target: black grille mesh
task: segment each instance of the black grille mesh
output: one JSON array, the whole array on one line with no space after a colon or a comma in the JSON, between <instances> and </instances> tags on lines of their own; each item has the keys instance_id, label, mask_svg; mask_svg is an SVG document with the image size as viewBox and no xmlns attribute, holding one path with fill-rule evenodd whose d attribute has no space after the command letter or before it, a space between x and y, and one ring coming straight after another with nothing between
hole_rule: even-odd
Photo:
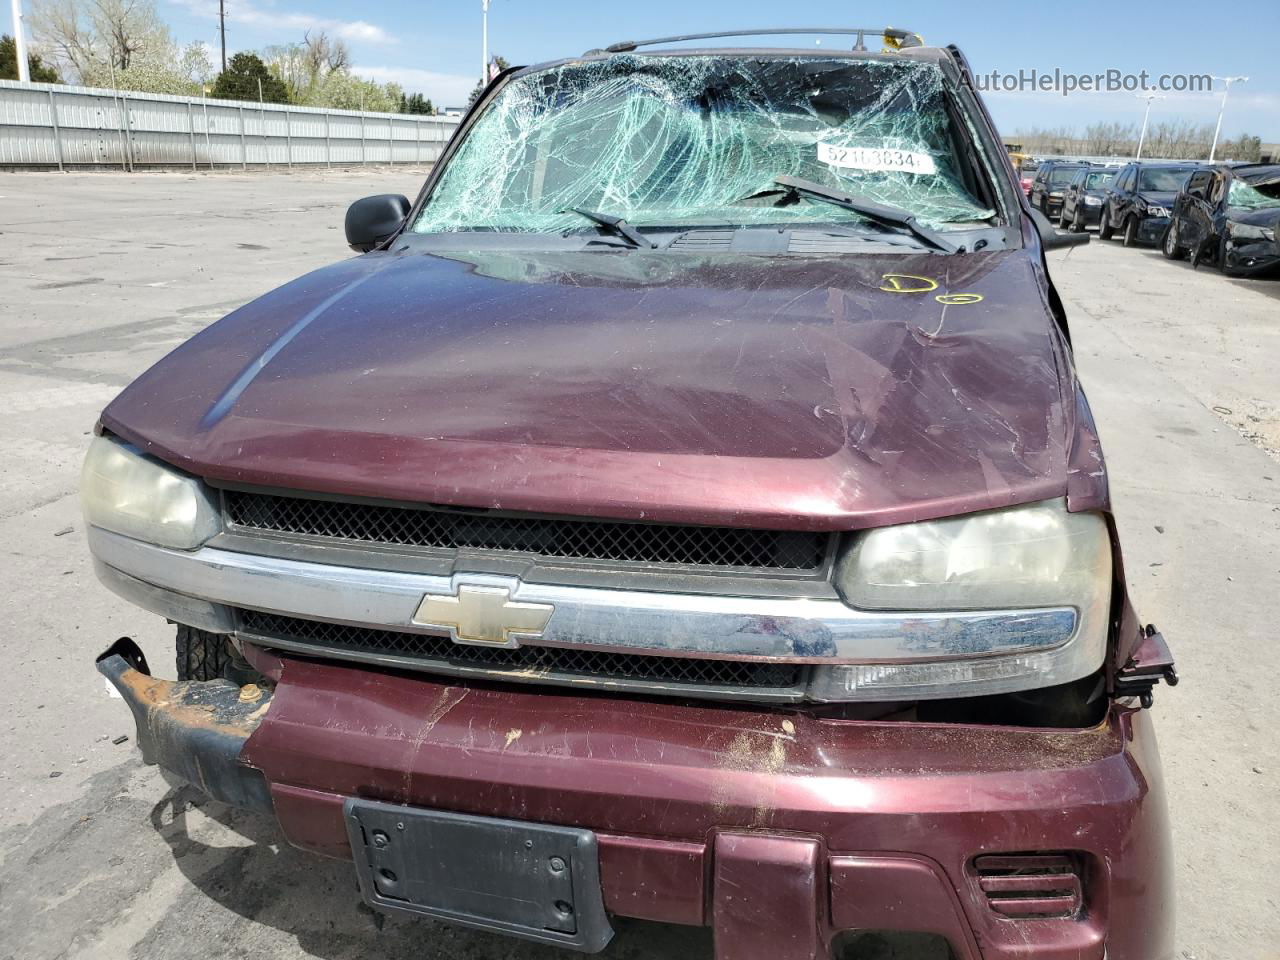
<instances>
[{"instance_id":1,"label":"black grille mesh","mask_svg":"<svg viewBox=\"0 0 1280 960\"><path fill-rule=\"evenodd\" d=\"M742 687L757 689L794 687L799 683L801 666L793 665L624 654L586 650L526 646L511 650L459 644L445 637L348 626L246 610L242 612L242 630L266 640L286 640L354 654L391 655L496 671L519 672L529 671L612 680L707 686Z\"/></svg>"},{"instance_id":2,"label":"black grille mesh","mask_svg":"<svg viewBox=\"0 0 1280 960\"><path fill-rule=\"evenodd\" d=\"M428 508L389 506L234 491L224 492L228 521L241 527L354 541L456 550L461 548L518 552L545 557L624 562L808 570L821 568L828 540L828 534L733 528L564 519L556 517L516 517Z\"/></svg>"}]
</instances>

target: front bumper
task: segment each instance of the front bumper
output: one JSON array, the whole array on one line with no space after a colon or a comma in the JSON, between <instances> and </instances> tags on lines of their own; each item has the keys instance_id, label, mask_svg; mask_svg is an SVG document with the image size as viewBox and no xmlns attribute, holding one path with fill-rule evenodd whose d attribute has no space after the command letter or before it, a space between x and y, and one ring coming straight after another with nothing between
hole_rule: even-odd
<instances>
[{"instance_id":1,"label":"front bumper","mask_svg":"<svg viewBox=\"0 0 1280 960\"><path fill-rule=\"evenodd\" d=\"M1145 217L1139 221L1139 225L1137 238L1139 242L1146 244L1154 244L1160 241L1169 223L1169 217Z\"/></svg>"},{"instance_id":2,"label":"front bumper","mask_svg":"<svg viewBox=\"0 0 1280 960\"><path fill-rule=\"evenodd\" d=\"M1232 241L1225 249L1224 269L1238 276L1260 276L1280 272L1280 240L1251 240L1243 242Z\"/></svg>"},{"instance_id":3,"label":"front bumper","mask_svg":"<svg viewBox=\"0 0 1280 960\"><path fill-rule=\"evenodd\" d=\"M592 830L597 840L605 906L612 914L714 928L718 960L813 960L830 956L832 940L843 930L917 931L944 937L958 959L1159 960L1172 956L1170 860L1165 802L1148 714L1117 705L1097 728L1067 731L832 720L798 710L752 709L456 683L353 666L286 658L279 665L274 696L255 706L256 716L231 764L262 779L283 832L297 846L334 857L352 856L342 809L347 797ZM192 695L141 695L151 682L121 657L105 657L106 672L131 702L148 758L217 792L219 782L206 771L228 765L228 742L202 736L212 714L188 709ZM1012 919L995 911L975 871L980 854L1066 852L1078 866L1083 906L1069 918ZM226 683L176 685L228 694Z\"/></svg>"}]
</instances>

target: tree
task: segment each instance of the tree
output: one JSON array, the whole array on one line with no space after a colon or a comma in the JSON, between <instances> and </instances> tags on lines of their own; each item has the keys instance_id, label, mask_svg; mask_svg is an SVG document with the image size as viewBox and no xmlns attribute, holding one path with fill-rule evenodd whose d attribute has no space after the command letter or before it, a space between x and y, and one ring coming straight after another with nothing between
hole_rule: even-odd
<instances>
[{"instance_id":1,"label":"tree","mask_svg":"<svg viewBox=\"0 0 1280 960\"><path fill-rule=\"evenodd\" d=\"M490 62L489 71L489 75L495 75L509 68L510 65L506 59L500 56L494 56ZM487 80L480 82L479 81L468 97L467 106L469 107L475 103L479 98L487 85Z\"/></svg>"},{"instance_id":2,"label":"tree","mask_svg":"<svg viewBox=\"0 0 1280 960\"><path fill-rule=\"evenodd\" d=\"M18 80L18 63L15 39L7 34L0 37L0 79ZM55 83L59 81L57 70L43 62L42 58L34 53L28 53L28 65L31 82Z\"/></svg>"},{"instance_id":3,"label":"tree","mask_svg":"<svg viewBox=\"0 0 1280 960\"><path fill-rule=\"evenodd\" d=\"M400 103L399 112L405 114L433 115L435 111L431 100L424 98L421 93L416 93L406 96L402 94Z\"/></svg>"},{"instance_id":4,"label":"tree","mask_svg":"<svg viewBox=\"0 0 1280 960\"><path fill-rule=\"evenodd\" d=\"M283 82L269 70L260 57L253 53L242 52L234 55L229 62L227 70L217 76L211 95L215 98L283 103L288 102L288 92Z\"/></svg>"},{"instance_id":5,"label":"tree","mask_svg":"<svg viewBox=\"0 0 1280 960\"><path fill-rule=\"evenodd\" d=\"M160 18L154 0L34 0L30 18L33 37L63 71L86 83L91 73L126 71L138 61L147 61L154 65L172 60L175 56L175 45L168 28Z\"/></svg>"},{"instance_id":6,"label":"tree","mask_svg":"<svg viewBox=\"0 0 1280 960\"><path fill-rule=\"evenodd\" d=\"M341 39L331 40L324 32L314 35L306 34L302 42L269 47L264 50L262 56L272 73L278 77L286 88L291 103L308 103L314 91L321 86L331 73L349 71L350 63L349 49Z\"/></svg>"}]
</instances>

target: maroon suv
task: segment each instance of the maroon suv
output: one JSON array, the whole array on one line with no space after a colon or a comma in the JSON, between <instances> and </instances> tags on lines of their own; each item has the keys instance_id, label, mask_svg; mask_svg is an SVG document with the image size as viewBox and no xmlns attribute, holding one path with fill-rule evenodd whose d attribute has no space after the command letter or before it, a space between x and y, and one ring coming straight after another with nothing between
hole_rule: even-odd
<instances>
[{"instance_id":1,"label":"maroon suv","mask_svg":"<svg viewBox=\"0 0 1280 960\"><path fill-rule=\"evenodd\" d=\"M292 844L353 862L367 903L589 952L605 947L617 916L713 927L717 960L882 956L886 947L966 960L1160 960L1172 954L1169 829L1148 705L1156 682L1176 679L1164 640L1129 607L1100 447L1042 251L1069 242L1029 208L961 54L901 31L835 30L858 37L853 49L649 48L634 42L498 76L465 119L415 202L388 195L361 200L347 213L347 240L363 253L285 285L217 322L142 375L103 412L81 489L98 575L111 590L177 624L178 682L154 679L133 641L119 640L98 662L134 710L143 756L227 802L274 814Z\"/></svg>"}]
</instances>

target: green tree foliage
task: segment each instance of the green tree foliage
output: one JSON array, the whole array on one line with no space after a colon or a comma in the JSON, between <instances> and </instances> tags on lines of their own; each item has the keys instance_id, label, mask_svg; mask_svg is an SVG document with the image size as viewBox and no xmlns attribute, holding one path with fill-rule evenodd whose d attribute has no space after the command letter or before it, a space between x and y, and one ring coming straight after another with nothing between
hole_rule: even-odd
<instances>
[{"instance_id":1,"label":"green tree foliage","mask_svg":"<svg viewBox=\"0 0 1280 960\"><path fill-rule=\"evenodd\" d=\"M16 44L14 38L6 34L0 37L0 79L19 80ZM40 55L28 53L28 64L31 82L55 83L60 81L56 68L44 63Z\"/></svg>"},{"instance_id":2,"label":"green tree foliage","mask_svg":"<svg viewBox=\"0 0 1280 960\"><path fill-rule=\"evenodd\" d=\"M210 95L215 98L238 100L259 101L278 103L288 103L288 93L283 82L269 70L261 58L254 53L240 52L231 58L226 71L218 75Z\"/></svg>"},{"instance_id":3,"label":"green tree foliage","mask_svg":"<svg viewBox=\"0 0 1280 960\"><path fill-rule=\"evenodd\" d=\"M435 110L431 100L425 98L419 93L408 95L401 94L399 112L405 114L433 115Z\"/></svg>"}]
</instances>

